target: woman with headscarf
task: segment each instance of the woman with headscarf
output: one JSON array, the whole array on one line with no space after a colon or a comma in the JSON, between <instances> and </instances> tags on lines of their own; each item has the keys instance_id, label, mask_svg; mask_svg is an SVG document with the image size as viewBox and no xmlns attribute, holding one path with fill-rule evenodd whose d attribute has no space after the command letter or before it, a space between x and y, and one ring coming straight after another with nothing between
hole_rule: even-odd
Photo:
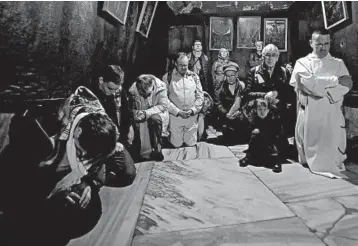
<instances>
[{"instance_id":1,"label":"woman with headscarf","mask_svg":"<svg viewBox=\"0 0 358 246\"><path fill-rule=\"evenodd\" d=\"M101 204L98 192L102 185L125 186L131 184L135 176L135 168L129 155L118 142L118 131L114 123L105 113L103 108L96 97L86 87L79 87L74 94L69 97L59 111L59 118L63 125L61 132L51 140L46 134L36 120L29 116L20 117L15 115L10 126L10 143L1 157L2 168L1 187L1 199L4 216L0 230L3 234L0 238L8 245L24 245L22 240L40 245L51 245L51 242L65 242L72 238L85 234L96 225L101 215ZM21 151L21 154L13 155L14 151ZM16 236L20 231L21 237ZM5 184L8 189L3 189ZM117 179L121 180L116 183Z\"/></svg>"}]
</instances>

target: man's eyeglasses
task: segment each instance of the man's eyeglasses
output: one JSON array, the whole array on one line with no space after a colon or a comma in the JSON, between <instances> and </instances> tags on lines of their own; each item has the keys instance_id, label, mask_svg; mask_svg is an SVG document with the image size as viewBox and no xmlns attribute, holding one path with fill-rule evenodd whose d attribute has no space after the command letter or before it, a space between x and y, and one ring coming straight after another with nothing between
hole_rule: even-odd
<instances>
[{"instance_id":1,"label":"man's eyeglasses","mask_svg":"<svg viewBox=\"0 0 358 246\"><path fill-rule=\"evenodd\" d=\"M320 47L326 46L326 47L330 45L330 43L328 42L326 43L315 43L313 44L317 47L319 47L322 48Z\"/></svg>"},{"instance_id":2,"label":"man's eyeglasses","mask_svg":"<svg viewBox=\"0 0 358 246\"><path fill-rule=\"evenodd\" d=\"M274 58L278 57L278 54L274 53L270 54L271 53L266 53L264 56L267 58L273 57Z\"/></svg>"},{"instance_id":3,"label":"man's eyeglasses","mask_svg":"<svg viewBox=\"0 0 358 246\"><path fill-rule=\"evenodd\" d=\"M112 88L107 85L107 87L106 85L108 91L109 91L111 95L115 95L116 96L120 95L122 88L122 86L120 86L117 88Z\"/></svg>"}]
</instances>

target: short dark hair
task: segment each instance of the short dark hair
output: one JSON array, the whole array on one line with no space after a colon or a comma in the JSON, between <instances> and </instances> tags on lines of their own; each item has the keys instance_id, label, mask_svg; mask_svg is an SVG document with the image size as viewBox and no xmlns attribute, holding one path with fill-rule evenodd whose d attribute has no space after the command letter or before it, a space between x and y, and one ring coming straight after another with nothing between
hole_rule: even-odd
<instances>
[{"instance_id":1,"label":"short dark hair","mask_svg":"<svg viewBox=\"0 0 358 246\"><path fill-rule=\"evenodd\" d=\"M154 76L149 74L142 74L144 75L140 75L136 80L136 84L137 88L140 87L144 89L145 90L146 90L153 85L153 84L155 80Z\"/></svg>"},{"instance_id":2,"label":"short dark hair","mask_svg":"<svg viewBox=\"0 0 358 246\"><path fill-rule=\"evenodd\" d=\"M311 40L314 34L323 35L330 35L330 32L324 28L320 27L322 28L318 28L313 30L311 36Z\"/></svg>"},{"instance_id":3,"label":"short dark hair","mask_svg":"<svg viewBox=\"0 0 358 246\"><path fill-rule=\"evenodd\" d=\"M112 120L105 114L99 113L91 113L82 119L81 119L77 127L81 127L82 131L78 139L80 146L88 153L87 158L93 158L99 156L99 155L104 156L110 155L115 149L118 135L116 127Z\"/></svg>"},{"instance_id":4,"label":"short dark hair","mask_svg":"<svg viewBox=\"0 0 358 246\"><path fill-rule=\"evenodd\" d=\"M194 46L196 42L200 42L202 46L202 41L198 39L195 39L192 44L192 46Z\"/></svg>"},{"instance_id":5,"label":"short dark hair","mask_svg":"<svg viewBox=\"0 0 358 246\"><path fill-rule=\"evenodd\" d=\"M108 65L103 68L100 75L103 79L104 82L112 82L118 85L124 84L123 83L124 76L124 72L119 65Z\"/></svg>"}]
</instances>

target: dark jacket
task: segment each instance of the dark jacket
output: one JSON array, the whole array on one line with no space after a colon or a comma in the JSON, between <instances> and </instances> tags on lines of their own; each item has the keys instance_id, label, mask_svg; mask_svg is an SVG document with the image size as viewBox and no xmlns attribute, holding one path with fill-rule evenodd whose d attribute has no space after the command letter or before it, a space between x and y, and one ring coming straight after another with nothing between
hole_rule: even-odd
<instances>
[{"instance_id":1,"label":"dark jacket","mask_svg":"<svg viewBox=\"0 0 358 246\"><path fill-rule=\"evenodd\" d=\"M278 93L277 99L279 99L282 105L288 102L287 92L292 88L290 88L288 78L288 73L286 69L280 66L276 65L273 72L271 78L269 74L263 63L260 65L250 69L249 73L247 77L246 87L243 92L245 103L253 99L264 97L267 92L272 91L277 91ZM258 79L256 74L261 75L265 83L259 83Z\"/></svg>"},{"instance_id":2,"label":"dark jacket","mask_svg":"<svg viewBox=\"0 0 358 246\"><path fill-rule=\"evenodd\" d=\"M259 65L263 62L263 58L262 53L260 56L256 51L251 53L250 52L249 59L249 64L250 68L251 68L255 67Z\"/></svg>"},{"instance_id":3,"label":"dark jacket","mask_svg":"<svg viewBox=\"0 0 358 246\"><path fill-rule=\"evenodd\" d=\"M234 92L234 96L229 89L229 86L227 82L222 83L221 87L220 89L216 91L214 99L215 105L220 114L226 115L234 104L236 97L241 96L242 90L243 92L243 87L239 80L237 80L236 86Z\"/></svg>"},{"instance_id":4,"label":"dark jacket","mask_svg":"<svg viewBox=\"0 0 358 246\"><path fill-rule=\"evenodd\" d=\"M199 58L195 58L194 54L192 52L190 53L189 54L189 70L194 71L194 66L196 62L199 62L201 66L201 73L197 75L199 75L200 80L203 90L209 92L209 90L213 90L213 88L209 88L210 81L209 83L210 75L210 63L208 58L203 52L202 54Z\"/></svg>"},{"instance_id":5,"label":"dark jacket","mask_svg":"<svg viewBox=\"0 0 358 246\"><path fill-rule=\"evenodd\" d=\"M130 116L129 112L128 99L127 95L123 89L121 95L109 96L106 95L100 90L97 84L92 90L97 97L101 103L107 114L112 120L116 125L119 131L120 135L119 139L121 143L127 146L128 135L130 123ZM121 102L121 106L118 110L115 102L116 98L120 97ZM117 111L119 111L119 116L118 118Z\"/></svg>"}]
</instances>

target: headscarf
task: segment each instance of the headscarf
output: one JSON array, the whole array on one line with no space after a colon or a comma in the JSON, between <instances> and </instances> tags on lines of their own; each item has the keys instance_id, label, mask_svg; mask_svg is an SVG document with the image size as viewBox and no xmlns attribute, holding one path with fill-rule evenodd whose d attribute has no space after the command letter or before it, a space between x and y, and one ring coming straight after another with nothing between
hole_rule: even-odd
<instances>
[{"instance_id":1,"label":"headscarf","mask_svg":"<svg viewBox=\"0 0 358 246\"><path fill-rule=\"evenodd\" d=\"M55 188L49 196L49 197L61 190L69 189L73 185L79 183L81 178L86 175L88 169L99 161L99 158L83 161L79 161L77 158L76 150L73 133L76 127L83 118L92 113L100 113L105 114L105 111L103 107L96 96L88 89L86 87L80 86L76 90L66 101L59 111L59 119L61 119L63 123L63 127L58 140L66 142L66 157L72 171L56 184ZM59 155L57 152L55 156L46 162L47 165L51 165Z\"/></svg>"}]
</instances>

